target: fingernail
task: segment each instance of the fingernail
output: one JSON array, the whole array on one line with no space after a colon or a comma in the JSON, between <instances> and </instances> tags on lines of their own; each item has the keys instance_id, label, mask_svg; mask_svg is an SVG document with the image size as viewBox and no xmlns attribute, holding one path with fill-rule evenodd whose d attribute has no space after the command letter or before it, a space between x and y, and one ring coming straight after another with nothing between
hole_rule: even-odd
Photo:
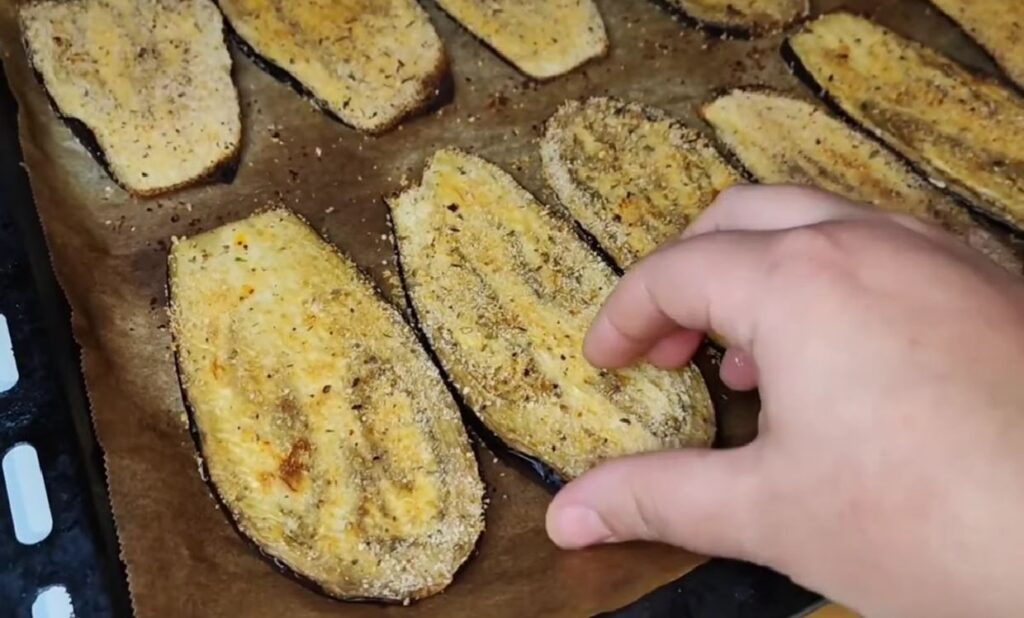
<instances>
[{"instance_id":1,"label":"fingernail","mask_svg":"<svg viewBox=\"0 0 1024 618\"><path fill-rule=\"evenodd\" d=\"M579 506L570 506L562 509L556 513L552 519L549 534L554 542L561 547L569 549L585 547L591 545L609 542L613 540L613 534L596 512L588 508Z\"/></svg>"}]
</instances>

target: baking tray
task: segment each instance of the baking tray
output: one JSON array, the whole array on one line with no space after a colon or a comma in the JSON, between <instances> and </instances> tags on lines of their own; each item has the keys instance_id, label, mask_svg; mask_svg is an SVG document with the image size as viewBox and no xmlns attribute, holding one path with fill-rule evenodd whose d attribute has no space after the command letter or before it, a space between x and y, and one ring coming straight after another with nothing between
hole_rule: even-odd
<instances>
[{"instance_id":1,"label":"baking tray","mask_svg":"<svg viewBox=\"0 0 1024 618\"><path fill-rule=\"evenodd\" d=\"M71 335L69 308L55 280L21 161L16 128L16 110L5 81L0 75L0 313L8 319L21 375L15 388L0 396L0 454L17 443L31 443L39 452L55 522L53 533L39 545L23 546L14 540L6 493L0 483L0 565L0 618L27 617L38 592L52 585L64 585L73 601L77 618L123 617L131 614L124 568L120 561L114 522L110 512L100 453L92 428L79 366L79 350ZM818 605L820 597L793 584L785 577L762 568L733 561L713 560L678 580L611 614L608 618L727 618L731 617L782 618L798 615Z\"/></svg>"},{"instance_id":2,"label":"baking tray","mask_svg":"<svg viewBox=\"0 0 1024 618\"><path fill-rule=\"evenodd\" d=\"M21 161L20 149L16 139L16 109L5 82L0 75L0 312L9 322L21 376L15 388L0 396L0 454L16 443L31 443L39 452L55 522L53 533L39 545L24 546L14 540L5 491L0 516L0 617L28 617L38 591L60 584L68 590L78 618L131 615L125 572L120 562L114 522L110 512L100 453L92 429L79 366L79 350L71 335L69 308L55 281ZM678 580L611 614L609 618L668 618L790 617L818 606L820 597L793 584L785 577L762 568L733 561L713 560Z\"/></svg>"},{"instance_id":3,"label":"baking tray","mask_svg":"<svg viewBox=\"0 0 1024 618\"><path fill-rule=\"evenodd\" d=\"M23 169L16 135L15 108L5 81L0 76L0 313L7 319L20 377L12 389L0 395L0 456L15 444L28 443L38 452L53 520L53 531L40 544L25 546L15 540L5 484L0 481L0 617L27 617L38 592L50 586L64 586L74 597L78 617L128 615L130 607L104 480L101 457L92 430L82 382L77 349L72 338L67 304L55 281Z\"/></svg>"},{"instance_id":4,"label":"baking tray","mask_svg":"<svg viewBox=\"0 0 1024 618\"><path fill-rule=\"evenodd\" d=\"M337 191L337 208L308 207L317 226L365 266L378 264L379 250L352 241L348 226L374 231L383 220L379 208L363 211L361 205L378 204L383 184L397 190L397 175L417 176L423 140L464 145L502 164L549 204L554 202L538 176L535 151L523 157L533 126L549 114L555 97L568 98L592 94L613 94L663 107L700 127L694 108L714 91L730 85L767 83L809 98L810 93L788 73L778 57L779 37L748 42L696 32L686 24L673 23L662 7L664 21L648 32L652 8L647 2L604 0L601 8L615 19L612 46L629 44L629 51L542 86L522 78L439 14L443 39L455 46L457 101L438 112L447 122L430 117L413 120L401 131L379 140L366 140L347 134L337 142L348 155L344 178L310 182L304 170L282 165L248 172L244 158L241 175L245 193L199 220L178 196L161 202L164 234L193 232L193 220L202 228L262 206L260 196L275 195L285 203L302 206L315 192ZM813 604L816 597L759 568L715 560L622 611L626 615L788 616ZM68 409L56 412L72 418L84 480L79 485L91 498L96 553L109 559L105 570L121 576L110 516L77 366L80 352L65 340L53 346L49 356ZM933 45L976 70L992 71L989 59L922 1L827 0L813 3L816 13L842 6L876 15L883 23ZM66 335L69 315L61 305L35 215L14 154L0 170L23 187L5 194L4 207L20 221L20 237L27 242L35 267L33 276L43 294L36 302L46 310L48 330ZM95 243L109 242L104 258L130 256L117 275L141 277L129 267L152 270L163 258L157 239L131 233L149 217L140 208L115 210L115 218L91 229ZM60 204L59 191L42 183L35 187L44 197L39 206L64 284L71 287L81 329L96 307L83 288L104 283L86 273L78 282L68 275L71 256L56 228L88 224L88 216ZM271 113L270 124L253 95L254 87L273 94L272 107L288 109L291 115L318 114L286 88L271 89L271 79L237 55L242 68L248 148L267 149L280 142ZM92 175L96 184L82 194L106 201L102 188L112 185L72 140L60 138L52 122L38 119L40 94L19 81L20 92L35 102L35 118L20 130L75 163L74 174ZM499 93L480 82L469 57L501 76ZM317 131L299 137L325 139L325 147L343 130L331 125L317 125ZM5 112L3 139L17 153L12 112ZM38 166L45 151L32 141L25 154ZM137 520L133 524L133 535L156 536ZM114 597L125 582L114 576L109 584ZM370 270L384 288L389 284L379 267ZM111 430L112 418L107 409L103 418L93 420ZM632 19L632 12L644 12L648 21ZM46 180L60 186L64 180L52 175ZM96 256L95 246L85 246L86 255ZM201 189L187 194L201 196L213 189ZM281 158L297 153L284 146ZM292 186L301 171L304 185ZM630 76L616 83L615 74ZM92 208L89 200L77 205ZM547 91L544 99L534 92Z\"/></svg>"}]
</instances>

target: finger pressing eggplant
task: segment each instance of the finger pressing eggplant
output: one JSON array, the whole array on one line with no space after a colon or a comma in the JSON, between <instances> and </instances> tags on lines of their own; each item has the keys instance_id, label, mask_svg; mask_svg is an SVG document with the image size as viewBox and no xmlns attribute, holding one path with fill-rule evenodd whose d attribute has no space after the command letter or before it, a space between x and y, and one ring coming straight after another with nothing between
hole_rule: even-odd
<instances>
[{"instance_id":1,"label":"finger pressing eggplant","mask_svg":"<svg viewBox=\"0 0 1024 618\"><path fill-rule=\"evenodd\" d=\"M647 365L612 371L592 367L581 354L583 337L602 302L618 281L614 272L575 232L571 223L550 212L502 170L483 159L455 150L440 150L430 159L421 184L389 200L407 289L420 323L446 372L467 403L489 429L510 448L546 463L565 479L572 479L606 458L661 449L711 445L714 433L714 417L709 395L700 372L691 364L678 371L661 371Z\"/></svg>"}]
</instances>

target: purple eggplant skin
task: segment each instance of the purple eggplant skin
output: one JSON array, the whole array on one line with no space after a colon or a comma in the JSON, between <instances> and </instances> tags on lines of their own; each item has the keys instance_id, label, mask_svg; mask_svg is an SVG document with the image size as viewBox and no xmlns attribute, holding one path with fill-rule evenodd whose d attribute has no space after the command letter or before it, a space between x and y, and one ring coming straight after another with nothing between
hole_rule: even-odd
<instances>
[{"instance_id":1,"label":"purple eggplant skin","mask_svg":"<svg viewBox=\"0 0 1024 618\"><path fill-rule=\"evenodd\" d=\"M422 328L411 297L402 264L401 255L397 248L397 242L392 242L394 260L405 303L404 316L412 328L417 338L440 373L443 381L459 407L463 422L471 429L471 433L481 443L511 465L536 477L546 489L555 493L565 485L566 480L551 467L539 459L512 448L486 426L465 402L458 389L445 370ZM393 239L395 234L390 209L386 210L386 224ZM603 259L610 260L608 256L602 253ZM582 233L582 229L577 230Z\"/></svg>"},{"instance_id":2,"label":"purple eggplant skin","mask_svg":"<svg viewBox=\"0 0 1024 618\"><path fill-rule=\"evenodd\" d=\"M203 441L195 417L194 409L190 401L182 378L183 374L177 344L172 330L173 354L180 393L188 422L188 429L195 448L199 474L219 510L224 513L233 530L262 559L287 578L320 595L341 601L373 603L388 605L401 605L409 603L404 599L361 597L340 597L333 595L317 582L291 569L277 557L267 552L253 539L244 532L231 509L227 506L211 476L204 455ZM171 283L169 276L166 285L167 295L169 299Z\"/></svg>"}]
</instances>

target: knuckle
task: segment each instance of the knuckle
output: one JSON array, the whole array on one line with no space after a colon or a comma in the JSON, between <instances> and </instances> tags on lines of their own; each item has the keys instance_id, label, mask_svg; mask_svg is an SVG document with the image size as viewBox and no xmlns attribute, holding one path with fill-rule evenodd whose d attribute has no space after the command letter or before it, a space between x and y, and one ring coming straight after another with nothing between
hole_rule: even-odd
<instances>
[{"instance_id":1,"label":"knuckle","mask_svg":"<svg viewBox=\"0 0 1024 618\"><path fill-rule=\"evenodd\" d=\"M769 258L768 273L777 286L790 292L789 303L804 303L826 290L834 291L848 287L858 279L856 257L851 254L851 243L857 240L846 235L847 230L842 225L822 224L791 230L779 236Z\"/></svg>"},{"instance_id":2,"label":"knuckle","mask_svg":"<svg viewBox=\"0 0 1024 618\"><path fill-rule=\"evenodd\" d=\"M642 343L644 340L643 334L637 321L626 320L617 314L610 314L607 321L613 330L615 334L631 343Z\"/></svg>"},{"instance_id":3,"label":"knuckle","mask_svg":"<svg viewBox=\"0 0 1024 618\"><path fill-rule=\"evenodd\" d=\"M773 251L777 266L807 268L819 271L832 270L843 261L843 252L837 232L833 227L822 225L793 229L779 236Z\"/></svg>"},{"instance_id":4,"label":"knuckle","mask_svg":"<svg viewBox=\"0 0 1024 618\"><path fill-rule=\"evenodd\" d=\"M670 527L664 519L656 496L647 494L634 494L633 507L633 518L636 536L643 540L661 540L665 541L669 540L668 531Z\"/></svg>"}]
</instances>

